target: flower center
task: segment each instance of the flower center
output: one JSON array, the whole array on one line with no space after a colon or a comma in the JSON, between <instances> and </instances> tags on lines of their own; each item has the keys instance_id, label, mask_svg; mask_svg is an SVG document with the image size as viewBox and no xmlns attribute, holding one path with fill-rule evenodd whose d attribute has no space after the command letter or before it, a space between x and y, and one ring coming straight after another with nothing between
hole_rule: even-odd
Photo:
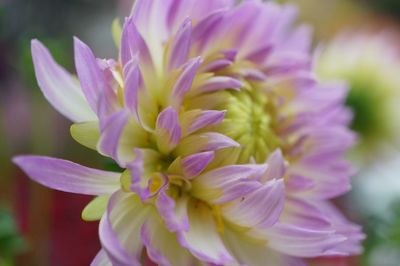
<instances>
[{"instance_id":1,"label":"flower center","mask_svg":"<svg viewBox=\"0 0 400 266\"><path fill-rule=\"evenodd\" d=\"M270 97L265 93L253 87L245 87L238 91L230 91L225 103L220 107L227 111L224 121L219 128L220 132L227 135L241 144L241 153L239 159L239 163L248 163L252 158L258 163L264 162L273 151L280 146L280 139L274 131L274 126L276 122L274 118L274 105Z\"/></svg>"}]
</instances>

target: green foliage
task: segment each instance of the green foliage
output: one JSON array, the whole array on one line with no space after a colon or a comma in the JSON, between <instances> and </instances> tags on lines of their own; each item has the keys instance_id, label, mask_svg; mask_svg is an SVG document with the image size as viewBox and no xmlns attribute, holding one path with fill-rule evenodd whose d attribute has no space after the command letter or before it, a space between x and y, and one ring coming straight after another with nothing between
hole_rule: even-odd
<instances>
[{"instance_id":1,"label":"green foliage","mask_svg":"<svg viewBox=\"0 0 400 266\"><path fill-rule=\"evenodd\" d=\"M388 229L387 233L388 241L394 245L400 247L400 199L393 204L393 211L394 217L390 227Z\"/></svg>"},{"instance_id":2,"label":"green foliage","mask_svg":"<svg viewBox=\"0 0 400 266\"><path fill-rule=\"evenodd\" d=\"M380 108L381 103L379 95L374 95L375 89L369 89L368 86L375 86L364 82L355 80L351 82L351 89L348 96L346 101L346 105L350 107L353 111L354 115L351 127L363 137L366 138L373 137L377 135L380 136L385 129L384 121L381 116L382 108Z\"/></svg>"},{"instance_id":3,"label":"green foliage","mask_svg":"<svg viewBox=\"0 0 400 266\"><path fill-rule=\"evenodd\" d=\"M373 216L375 217L368 217L364 226L364 230L368 238L364 241L364 248L363 261L362 265L370 265L369 260L370 256L373 252L376 249L383 245L389 245L400 248L400 198L392 204L390 219L385 219L381 217Z\"/></svg>"},{"instance_id":4,"label":"green foliage","mask_svg":"<svg viewBox=\"0 0 400 266\"><path fill-rule=\"evenodd\" d=\"M12 260L13 256L22 252L27 249L27 245L25 241L20 235L13 219L10 213L6 210L0 209L0 266L7 265L12 265Z\"/></svg>"},{"instance_id":5,"label":"green foliage","mask_svg":"<svg viewBox=\"0 0 400 266\"><path fill-rule=\"evenodd\" d=\"M378 8L384 11L400 18L400 1L398 0L378 0L380 1L374 0L364 0L373 7L376 8Z\"/></svg>"},{"instance_id":6,"label":"green foliage","mask_svg":"<svg viewBox=\"0 0 400 266\"><path fill-rule=\"evenodd\" d=\"M121 172L121 173L125 170L120 167L119 166L116 162L109 158L105 157L101 158L101 165L102 165L104 170L117 172Z\"/></svg>"}]
</instances>

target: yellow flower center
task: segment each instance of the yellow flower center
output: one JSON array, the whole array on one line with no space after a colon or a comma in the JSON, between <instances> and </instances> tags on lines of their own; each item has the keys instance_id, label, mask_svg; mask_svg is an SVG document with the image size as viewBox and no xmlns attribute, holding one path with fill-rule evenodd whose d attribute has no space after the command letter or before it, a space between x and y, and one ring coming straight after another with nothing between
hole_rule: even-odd
<instances>
[{"instance_id":1,"label":"yellow flower center","mask_svg":"<svg viewBox=\"0 0 400 266\"><path fill-rule=\"evenodd\" d=\"M265 93L259 89L254 87L245 87L238 91L230 92L226 102L220 107L227 111L224 121L218 129L219 131L235 140L241 144L241 153L239 159L239 163L246 163L253 159L258 163L264 162L270 153L280 146L280 139L274 131L274 126L276 122L274 118L274 105L270 97Z\"/></svg>"}]
</instances>

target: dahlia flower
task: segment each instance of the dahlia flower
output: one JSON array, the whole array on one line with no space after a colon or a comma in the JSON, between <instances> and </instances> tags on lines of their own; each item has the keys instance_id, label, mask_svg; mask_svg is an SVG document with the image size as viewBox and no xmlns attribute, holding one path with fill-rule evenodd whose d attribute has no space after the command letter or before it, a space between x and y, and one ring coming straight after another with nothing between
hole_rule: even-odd
<instances>
[{"instance_id":1,"label":"dahlia flower","mask_svg":"<svg viewBox=\"0 0 400 266\"><path fill-rule=\"evenodd\" d=\"M400 56L398 47L393 44L399 42L388 32L366 33L368 32L346 31L341 33L321 49L321 54L317 62L316 68L320 77L324 79L344 79L348 81L350 89L346 104L353 110L354 116L352 127L360 136L359 150L366 154L376 154L377 149L382 148L382 144L399 145L398 135L400 122L398 112L398 107L400 103L400 92L398 84L400 83Z\"/></svg>"},{"instance_id":2,"label":"dahlia flower","mask_svg":"<svg viewBox=\"0 0 400 266\"><path fill-rule=\"evenodd\" d=\"M53 189L97 196L82 212L84 220L100 220L99 233L102 249L94 259L93 265L140 265L144 251L158 265L304 265L303 258L332 255L344 256L361 252L359 243L363 236L359 227L347 221L329 201L349 190L353 168L341 157L355 141L355 136L347 127L351 115L343 106L346 90L342 83L322 84L313 76L310 51L310 29L306 26L291 26L297 14L293 6L280 6L272 2L245 1L235 6L234 0L137 0L120 33L116 25L113 29L120 49L118 60L96 58L91 49L78 38L74 39L75 63L79 82L55 62L44 46L37 40L32 40L32 53L38 83L44 95L56 109L74 122L71 128L72 137L79 143L115 160L124 171L118 173L93 169L60 159L37 156L18 156L14 160L32 179Z\"/></svg>"}]
</instances>

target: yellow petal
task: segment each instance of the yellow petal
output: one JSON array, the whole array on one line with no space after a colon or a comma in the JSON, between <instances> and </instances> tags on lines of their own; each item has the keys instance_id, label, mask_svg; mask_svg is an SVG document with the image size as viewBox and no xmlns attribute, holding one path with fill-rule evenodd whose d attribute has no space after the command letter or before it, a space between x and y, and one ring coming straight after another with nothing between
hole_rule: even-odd
<instances>
[{"instance_id":1,"label":"yellow petal","mask_svg":"<svg viewBox=\"0 0 400 266\"><path fill-rule=\"evenodd\" d=\"M120 49L120 44L122 32L122 30L120 22L118 18L115 18L112 23L111 29L112 33L112 35L114 42L118 49L119 47Z\"/></svg>"},{"instance_id":2,"label":"yellow petal","mask_svg":"<svg viewBox=\"0 0 400 266\"><path fill-rule=\"evenodd\" d=\"M107 207L107 204L110 197L110 195L104 195L96 197L90 202L89 202L82 212L81 216L83 220L88 221L95 221L100 220Z\"/></svg>"},{"instance_id":3,"label":"yellow petal","mask_svg":"<svg viewBox=\"0 0 400 266\"><path fill-rule=\"evenodd\" d=\"M96 146L100 136L98 121L92 121L90 122L86 122L73 124L70 129L70 132L73 139L82 145L94 150L96 150Z\"/></svg>"}]
</instances>

